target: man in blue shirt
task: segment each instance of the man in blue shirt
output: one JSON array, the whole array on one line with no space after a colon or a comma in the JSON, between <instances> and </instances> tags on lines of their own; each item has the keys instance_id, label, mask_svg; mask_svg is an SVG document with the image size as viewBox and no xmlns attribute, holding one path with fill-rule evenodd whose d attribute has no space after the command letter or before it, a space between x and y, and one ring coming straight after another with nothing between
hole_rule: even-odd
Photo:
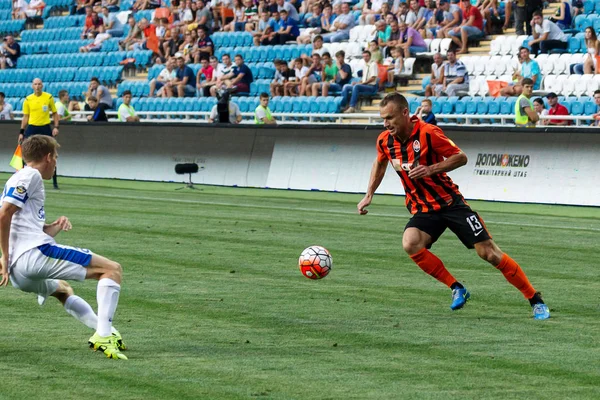
<instances>
[{"instance_id":1,"label":"man in blue shirt","mask_svg":"<svg viewBox=\"0 0 600 400\"><path fill-rule=\"evenodd\" d=\"M228 88L235 89L235 93L248 93L250 90L250 85L253 81L253 76L251 71L249 67L245 64L242 56L238 54L234 59L236 65L231 73L232 78L228 84Z\"/></svg>"},{"instance_id":2,"label":"man in blue shirt","mask_svg":"<svg viewBox=\"0 0 600 400\"><path fill-rule=\"evenodd\" d=\"M437 121L432 111L432 101L429 99L424 99L421 104L416 110L415 115L423 122L428 124L437 125Z\"/></svg>"},{"instance_id":3,"label":"man in blue shirt","mask_svg":"<svg viewBox=\"0 0 600 400\"><path fill-rule=\"evenodd\" d=\"M338 70L337 74L335 78L335 82L324 82L322 85L322 96L327 97L330 90L336 92L341 92L345 84L349 84L352 78L352 71L350 65L345 63L345 53L342 49L335 54Z\"/></svg>"},{"instance_id":4,"label":"man in blue shirt","mask_svg":"<svg viewBox=\"0 0 600 400\"><path fill-rule=\"evenodd\" d=\"M297 21L288 16L288 13L286 9L282 9L280 12L281 18L281 25L280 29L274 39L273 44L285 45L287 41L295 41L299 34L299 29Z\"/></svg>"},{"instance_id":5,"label":"man in blue shirt","mask_svg":"<svg viewBox=\"0 0 600 400\"><path fill-rule=\"evenodd\" d=\"M509 86L502 89L501 91L501 95L506 96L520 96L523 90L522 83L521 83L523 79L528 78L534 82L533 86L533 90L539 90L542 82L542 75L538 62L530 58L530 50L526 47L521 47L519 50L519 55L521 62L521 71L513 71L513 77L514 83Z\"/></svg>"},{"instance_id":6,"label":"man in blue shirt","mask_svg":"<svg viewBox=\"0 0 600 400\"><path fill-rule=\"evenodd\" d=\"M190 67L185 64L185 60L182 53L178 53L175 54L177 61L176 78L173 82L172 86L177 87L177 97L194 97L196 93L196 77L193 71ZM169 86L168 90L170 93L171 89Z\"/></svg>"}]
</instances>

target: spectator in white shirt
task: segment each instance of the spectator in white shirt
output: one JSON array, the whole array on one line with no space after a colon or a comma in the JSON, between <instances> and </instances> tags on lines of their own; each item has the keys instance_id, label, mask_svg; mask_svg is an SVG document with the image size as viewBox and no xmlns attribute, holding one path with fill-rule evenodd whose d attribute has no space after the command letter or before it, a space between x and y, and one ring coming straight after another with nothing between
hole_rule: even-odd
<instances>
[{"instance_id":1,"label":"spectator in white shirt","mask_svg":"<svg viewBox=\"0 0 600 400\"><path fill-rule=\"evenodd\" d=\"M533 12L533 18L530 24L533 29L533 40L529 41L529 45L534 55L548 53L553 49L567 49L568 45L568 41L566 36L562 30L555 23L543 18L543 14L539 11Z\"/></svg>"},{"instance_id":2,"label":"spectator in white shirt","mask_svg":"<svg viewBox=\"0 0 600 400\"><path fill-rule=\"evenodd\" d=\"M349 39L349 34L350 30L354 27L355 23L354 15L350 13L350 7L348 3L343 3L341 6L342 14L338 15L334 21L330 29L329 33L322 35L325 42L340 42Z\"/></svg>"},{"instance_id":3,"label":"spectator in white shirt","mask_svg":"<svg viewBox=\"0 0 600 400\"><path fill-rule=\"evenodd\" d=\"M167 92L162 88L167 84L171 82L176 78L175 67L175 61L171 58L166 61L165 67L159 74L156 78L151 80L149 85L150 87L149 97L154 97L155 90L157 90L156 95L158 97L166 97Z\"/></svg>"},{"instance_id":4,"label":"spectator in white shirt","mask_svg":"<svg viewBox=\"0 0 600 400\"><path fill-rule=\"evenodd\" d=\"M343 87L342 94L342 99L341 106L344 107L348 100L348 95L351 95L349 107L343 112L347 113L352 113L356 112L356 107L360 94L372 95L377 93L378 87L377 83L378 71L378 66L371 58L371 53L366 49L362 54L365 65L363 69L361 82L354 82Z\"/></svg>"},{"instance_id":5,"label":"spectator in white shirt","mask_svg":"<svg viewBox=\"0 0 600 400\"><path fill-rule=\"evenodd\" d=\"M13 110L13 108L11 104L5 102L5 94L2 92L0 92L0 120L10 120L14 119Z\"/></svg>"}]
</instances>

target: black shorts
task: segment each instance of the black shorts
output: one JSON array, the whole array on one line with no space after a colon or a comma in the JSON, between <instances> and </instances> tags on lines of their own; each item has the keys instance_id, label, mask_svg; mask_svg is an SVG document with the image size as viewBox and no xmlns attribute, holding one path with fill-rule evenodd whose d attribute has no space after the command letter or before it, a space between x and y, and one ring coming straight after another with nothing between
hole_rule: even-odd
<instances>
[{"instance_id":1,"label":"black shorts","mask_svg":"<svg viewBox=\"0 0 600 400\"><path fill-rule=\"evenodd\" d=\"M487 230L483 221L478 214L471 209L469 205L465 203L463 199L460 198L455 200L453 204L446 208L437 212L423 213L417 213L410 219L405 228L416 228L430 235L433 241L426 247L430 249L432 244L434 244L448 227L461 241L467 248L472 249L476 243L482 242L492 238Z\"/></svg>"},{"instance_id":2,"label":"black shorts","mask_svg":"<svg viewBox=\"0 0 600 400\"><path fill-rule=\"evenodd\" d=\"M27 138L34 135L39 135L52 136L52 129L49 123L46 125L40 126L28 125L25 131L24 136L26 138Z\"/></svg>"}]
</instances>

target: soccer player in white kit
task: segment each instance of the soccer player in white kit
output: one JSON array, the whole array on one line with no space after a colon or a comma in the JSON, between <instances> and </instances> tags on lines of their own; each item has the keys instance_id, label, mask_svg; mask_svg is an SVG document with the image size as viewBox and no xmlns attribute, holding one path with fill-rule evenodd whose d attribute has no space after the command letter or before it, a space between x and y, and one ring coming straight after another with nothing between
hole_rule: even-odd
<instances>
[{"instance_id":1,"label":"soccer player in white kit","mask_svg":"<svg viewBox=\"0 0 600 400\"><path fill-rule=\"evenodd\" d=\"M118 302L122 272L121 266L115 262L84 249L58 245L53 238L62 231L69 231L72 227L68 218L62 216L50 224L45 224L45 194L43 179L47 180L52 178L56 164L59 146L55 139L49 136L35 135L22 142L22 154L27 166L13 175L6 184L0 198L0 248L2 252L0 278L0 287L8 285L9 278L13 286L23 291L37 294L41 306L50 295L56 298L65 306L65 311L96 332L89 340L89 345L95 350L101 350L108 358L126 360L127 358L121 351L126 349L121 336L112 326L112 321ZM93 279L99 280L97 290L98 316L86 301L75 295L72 288L65 280L82 280Z\"/></svg>"}]
</instances>

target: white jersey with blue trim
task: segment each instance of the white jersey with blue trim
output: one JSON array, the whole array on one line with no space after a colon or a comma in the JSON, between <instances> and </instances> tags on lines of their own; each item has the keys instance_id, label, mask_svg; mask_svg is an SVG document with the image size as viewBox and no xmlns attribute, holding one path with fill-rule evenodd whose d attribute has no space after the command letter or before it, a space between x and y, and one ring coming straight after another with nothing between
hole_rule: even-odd
<instances>
[{"instance_id":1,"label":"white jersey with blue trim","mask_svg":"<svg viewBox=\"0 0 600 400\"><path fill-rule=\"evenodd\" d=\"M43 231L45 220L45 212L44 208L45 198L45 191L42 177L39 171L30 167L26 167L13 175L6 183L0 199L0 207L6 202L14 205L21 209L13 215L11 226L9 242L9 266L13 265L16 260L24 253L29 250L48 243L55 243L54 239Z\"/></svg>"}]
</instances>

